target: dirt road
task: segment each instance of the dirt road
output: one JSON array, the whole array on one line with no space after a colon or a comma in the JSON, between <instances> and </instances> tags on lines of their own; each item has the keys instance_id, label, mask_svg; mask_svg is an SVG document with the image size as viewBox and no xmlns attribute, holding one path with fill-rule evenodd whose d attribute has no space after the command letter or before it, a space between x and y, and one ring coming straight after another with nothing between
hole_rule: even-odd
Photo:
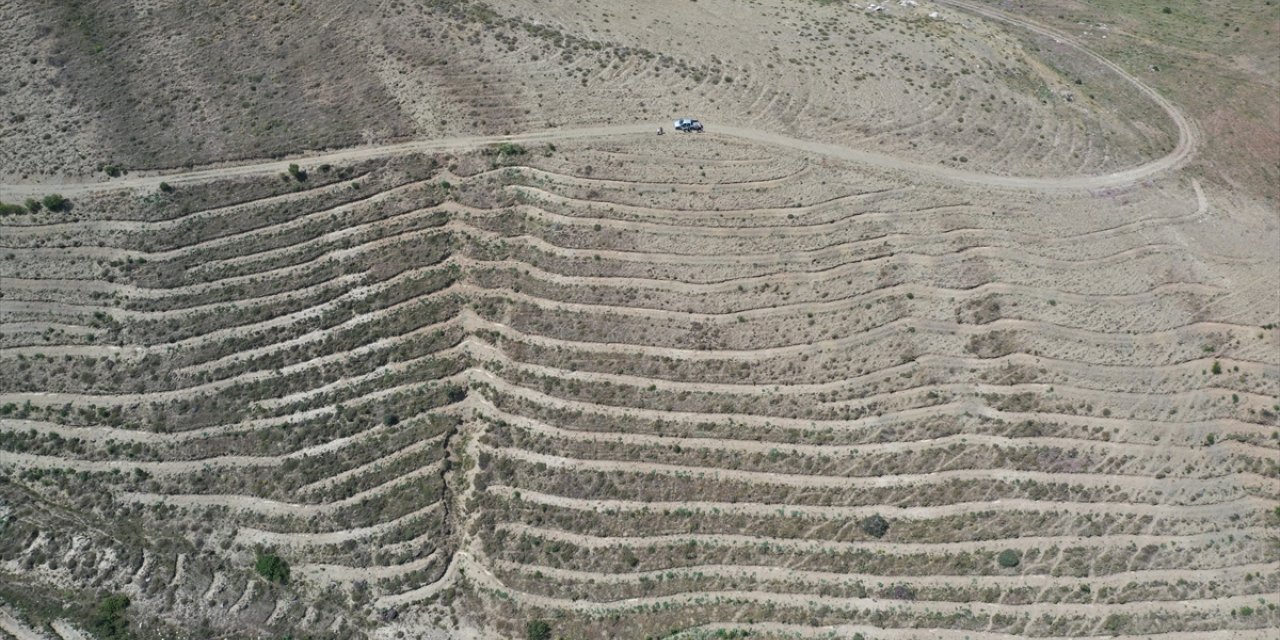
<instances>
[{"instance_id":1,"label":"dirt road","mask_svg":"<svg viewBox=\"0 0 1280 640\"><path fill-rule=\"evenodd\" d=\"M943 3L988 19L1013 25L1065 43L1108 68L1154 102L1178 128L1178 143L1168 155L1115 173L1048 178L985 174L924 163L880 153L794 137L731 123L711 123L709 136L735 138L891 170L906 172L943 181L1008 189L1049 190L1096 189L1128 185L1182 165L1193 153L1198 143L1197 129L1178 107L1123 68L1093 52L1069 36L1032 22L961 0L939 0ZM209 167L190 171L145 173L106 181L67 180L25 184L0 184L0 200L11 202L56 191L67 196L114 189L156 189L161 182L177 185L220 179L286 172L290 163L331 164L415 153L470 149L504 142L528 144L653 134L652 122L624 125L571 127L501 136L475 136L421 140L316 153L306 153L282 160Z\"/></svg>"},{"instance_id":2,"label":"dirt road","mask_svg":"<svg viewBox=\"0 0 1280 640\"><path fill-rule=\"evenodd\" d=\"M0 637L4 637L11 636L18 640L49 640L45 634L35 631L28 627L4 609L0 609Z\"/></svg>"}]
</instances>

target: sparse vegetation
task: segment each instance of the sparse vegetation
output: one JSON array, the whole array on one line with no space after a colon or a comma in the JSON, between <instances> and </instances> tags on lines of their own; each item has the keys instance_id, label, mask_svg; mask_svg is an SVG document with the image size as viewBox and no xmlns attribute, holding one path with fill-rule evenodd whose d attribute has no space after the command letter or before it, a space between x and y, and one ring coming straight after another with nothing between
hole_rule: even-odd
<instances>
[{"instance_id":1,"label":"sparse vegetation","mask_svg":"<svg viewBox=\"0 0 1280 640\"><path fill-rule=\"evenodd\" d=\"M1050 306L1035 288L953 287L960 260L921 266L891 258L902 239L865 241L862 221L809 233L844 210L805 204L842 200L853 181L815 172L762 189L752 175L800 173L805 159L736 143L722 152L734 162L711 161L705 148L670 173L718 183L718 188L619 189L631 168L576 148L493 170L494 150L317 172L306 185L274 176L224 192L197 184L128 201L88 200L81 216L182 221L99 236L77 225L53 226L70 249L102 242L141 254L103 262L87 275L167 293L135 299L86 296L100 306L80 320L95 340L55 331L28 336L4 391L26 400L0 404L4 418L59 425L59 431L0 431L0 449L16 456L66 456L70 466L121 460L121 473L22 468L11 481L54 500L106 494L192 496L214 505L128 510L98 497L78 508L202 551L162 553L145 570L172 582L178 555L206 609L265 608L305 565L307 590L345 590L343 599L306 598L321 620L358 619L395 594L434 592L457 540L470 545L459 566L469 582L444 583L436 601L444 611L467 598L488 598L515 636L558 608L516 609L529 592L579 604L669 597L678 615L709 610L682 598L747 588L767 594L892 599L908 609L931 601L1093 602L1077 582L1104 567L1167 569L1220 543L1229 554L1249 551L1249 538L1164 549L1108 544L1110 534L1174 534L1203 521L1194 512L1154 524L1124 505L1177 505L1215 440L1157 428L1171 405L1190 421L1249 406L1248 369L1223 366L1216 384L1239 392L1239 403L1191 404L1175 399L1196 388L1186 369L1205 352L1238 359L1231 342L1206 329L1150 361L1153 379L1120 377L1111 340L1072 328L1021 328L1042 312L1063 323L1123 316L1124 296L1063 296ZM35 545L20 533L12 550L31 566L89 576L84 567L49 569L74 538ZM994 220L978 194L971 214L936 213L975 231L940 236L964 248ZM1141 581L1098 597L1165 600L1200 592L1199 579L1161 591ZM987 577L1054 567L1050 589L990 588ZM990 278L1016 273L1051 283L1063 268L988 258ZM39 395L87 392L97 397L139 393L155 402L95 407ZM1054 512L955 509L950 505L991 504L993 495L1010 504L1059 503ZM1085 530L1092 542L1004 550L1004 541L1032 535L1075 541ZM165 357L118 358L113 346L185 344ZM570 615L549 636L603 632L607 623ZM1073 483L1073 477L1159 477L1160 487ZM132 430L128 442L60 435L84 427ZM732 609L732 614L809 624L787 609ZM248 568L238 538L244 531L270 532ZM1128 216L1165 206L1158 192L1131 194ZM890 219L909 218L924 191L909 201L876 203ZM617 615L646 629L666 613L638 608ZM33 234L16 235L20 257L5 269L29 269ZM1232 469L1266 474L1276 469L1262 458L1231 460ZM824 579L831 573L893 576L882 584ZM1159 406L1131 401L1147 384L1171 400ZM139 565L131 560L104 584L131 584ZM1076 502L1120 505L1114 513L1072 513ZM1151 464L1151 448L1177 452L1179 465ZM875 622L856 611L839 610L841 624ZM42 353L59 344L77 347L70 360ZM1062 197L1063 217L1093 203ZM1125 245L1085 245L1092 255L1109 255ZM1094 272L1080 268L1069 275L1082 288ZM446 213L433 208L446 197L463 206ZM1125 630L1152 620L1138 616L1115 623ZM955 576L954 584L919 581L924 575ZM679 220L679 233L667 233L655 220ZM1097 420L1133 420L1123 433ZM1212 499L1235 495L1227 484Z\"/></svg>"},{"instance_id":2,"label":"sparse vegetation","mask_svg":"<svg viewBox=\"0 0 1280 640\"><path fill-rule=\"evenodd\" d=\"M1211 137L1233 134L1235 106L1196 121L1189 165L1169 156L1179 132L1148 94L1068 42L1083 41L1138 78L1169 82L1230 58L1235 90L1248 97L1259 63L1247 50L1192 56L1194 5L1060 7L1069 35L1015 33L953 7L859 10L839 1L733 5L733 28L708 28L728 3L671 4L660 24L616 4L560 6L534 23L521 3L392 2L356 12L321 0L312 7L264 3L252 15L75 1L19 12L14 32L48 34L14 44L24 82L8 85L2 153L14 138L49 137L6 166L9 199L63 189L76 203L53 212L37 196L4 212L0 266L0 562L0 598L24 626L69 621L93 634L228 638L286 630L298 637L483 636L538 638L747 638L781 629L822 636L826 627L1049 637L1265 632L1280 619L1260 598L1279 587L1265 533L1280 521L1264 490L1280 474L1273 283L1263 278L1276 237L1244 177L1227 192L1200 157ZM158 75L149 41L181 20L183 37L159 49L205 51ZM653 136L651 123L705 116L710 135ZM182 177L106 181L114 164ZM1254 8L1206 26L1228 39ZM1108 17L1135 14L1177 37L1145 41L1150 26ZM466 148L426 153L452 137ZM1043 15L1048 4L1004 8ZM55 117L74 102L80 121Z\"/></svg>"}]
</instances>

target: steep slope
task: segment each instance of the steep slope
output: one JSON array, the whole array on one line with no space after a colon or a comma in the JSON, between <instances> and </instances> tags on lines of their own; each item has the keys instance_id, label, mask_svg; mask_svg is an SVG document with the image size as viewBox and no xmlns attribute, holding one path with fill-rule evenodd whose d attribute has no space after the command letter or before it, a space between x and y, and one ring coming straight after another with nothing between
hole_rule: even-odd
<instances>
[{"instance_id":1,"label":"steep slope","mask_svg":"<svg viewBox=\"0 0 1280 640\"><path fill-rule=\"evenodd\" d=\"M0 390L0 465L6 468L4 574L34 589L106 589L127 594L144 626L170 619L204 637L308 632L319 637L379 636L472 624L510 637L538 617L568 636L650 637L673 630L741 629L762 637L821 634L829 626L886 637L935 637L946 629L977 637L1197 632L1202 637L1250 637L1280 623L1264 599L1276 590L1276 397L1280 390L1272 262L1257 250L1275 234L1218 218L1212 194L1182 177L1101 192L992 190L712 136L640 136L301 167L298 174L79 196L72 212L6 218L0 276L4 388ZM254 574L256 553L275 553L292 565L288 585ZM1241 238L1227 249L1212 239L1234 232Z\"/></svg>"}]
</instances>

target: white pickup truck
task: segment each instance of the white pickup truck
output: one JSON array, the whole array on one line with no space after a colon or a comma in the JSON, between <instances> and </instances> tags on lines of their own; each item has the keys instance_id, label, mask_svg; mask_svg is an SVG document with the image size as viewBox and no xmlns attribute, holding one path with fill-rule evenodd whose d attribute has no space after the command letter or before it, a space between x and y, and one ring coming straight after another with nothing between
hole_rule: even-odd
<instances>
[{"instance_id":1,"label":"white pickup truck","mask_svg":"<svg viewBox=\"0 0 1280 640\"><path fill-rule=\"evenodd\" d=\"M685 132L702 132L704 129L702 123L695 119L687 118L681 118L683 119L676 120L673 125L674 130Z\"/></svg>"}]
</instances>

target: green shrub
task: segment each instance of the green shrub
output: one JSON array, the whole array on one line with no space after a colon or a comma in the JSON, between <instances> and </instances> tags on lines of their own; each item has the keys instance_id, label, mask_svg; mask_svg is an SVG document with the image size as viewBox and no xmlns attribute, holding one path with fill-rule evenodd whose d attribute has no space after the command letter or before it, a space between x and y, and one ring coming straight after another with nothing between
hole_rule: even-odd
<instances>
[{"instance_id":1,"label":"green shrub","mask_svg":"<svg viewBox=\"0 0 1280 640\"><path fill-rule=\"evenodd\" d=\"M41 202L34 198L29 198L23 203L28 212L34 214L39 212L43 206Z\"/></svg>"},{"instance_id":2,"label":"green shrub","mask_svg":"<svg viewBox=\"0 0 1280 640\"><path fill-rule=\"evenodd\" d=\"M295 164L289 164L288 169L289 175L293 177L296 180L300 182L307 180L307 173L300 169L299 165Z\"/></svg>"},{"instance_id":3,"label":"green shrub","mask_svg":"<svg viewBox=\"0 0 1280 640\"><path fill-rule=\"evenodd\" d=\"M0 202L0 215L16 215L26 213L26 210L22 205L10 204Z\"/></svg>"},{"instance_id":4,"label":"green shrub","mask_svg":"<svg viewBox=\"0 0 1280 640\"><path fill-rule=\"evenodd\" d=\"M43 207L54 212L62 211L68 207L69 202L66 198L59 194L48 194L42 200Z\"/></svg>"},{"instance_id":5,"label":"green shrub","mask_svg":"<svg viewBox=\"0 0 1280 640\"><path fill-rule=\"evenodd\" d=\"M526 636L527 640L550 640L551 636L551 627L549 623L543 620L536 619L529 621L526 625Z\"/></svg>"},{"instance_id":6,"label":"green shrub","mask_svg":"<svg viewBox=\"0 0 1280 640\"><path fill-rule=\"evenodd\" d=\"M1130 623L1131 616L1127 614L1111 614L1103 621L1103 629L1113 635L1119 635L1126 630Z\"/></svg>"},{"instance_id":7,"label":"green shrub","mask_svg":"<svg viewBox=\"0 0 1280 640\"><path fill-rule=\"evenodd\" d=\"M876 538L880 538L887 533L889 526L888 521L878 514L875 514L860 521L860 527L864 533Z\"/></svg>"},{"instance_id":8,"label":"green shrub","mask_svg":"<svg viewBox=\"0 0 1280 640\"><path fill-rule=\"evenodd\" d=\"M159 190L165 193L169 193L173 192L174 188L170 184L166 182L161 182L159 185Z\"/></svg>"},{"instance_id":9,"label":"green shrub","mask_svg":"<svg viewBox=\"0 0 1280 640\"><path fill-rule=\"evenodd\" d=\"M1212 366L1211 371L1214 375L1222 374L1222 367L1219 361L1215 360Z\"/></svg>"},{"instance_id":10,"label":"green shrub","mask_svg":"<svg viewBox=\"0 0 1280 640\"><path fill-rule=\"evenodd\" d=\"M90 621L90 630L97 636L105 640L124 640L131 637L128 628L128 621L125 616L125 611L130 605L129 597L119 594L115 594L106 597L101 600L95 610Z\"/></svg>"},{"instance_id":11,"label":"green shrub","mask_svg":"<svg viewBox=\"0 0 1280 640\"><path fill-rule=\"evenodd\" d=\"M287 584L290 576L290 571L288 563L277 555L258 551L256 555L255 570L261 575L269 581L281 584Z\"/></svg>"},{"instance_id":12,"label":"green shrub","mask_svg":"<svg viewBox=\"0 0 1280 640\"><path fill-rule=\"evenodd\" d=\"M1020 555L1016 550L1008 549L1003 551L998 555L997 560L1000 566L1007 568L1012 568L1018 566L1020 563Z\"/></svg>"},{"instance_id":13,"label":"green shrub","mask_svg":"<svg viewBox=\"0 0 1280 640\"><path fill-rule=\"evenodd\" d=\"M494 148L498 155L507 156L515 156L527 154L527 149L518 144L508 142L499 144Z\"/></svg>"}]
</instances>

